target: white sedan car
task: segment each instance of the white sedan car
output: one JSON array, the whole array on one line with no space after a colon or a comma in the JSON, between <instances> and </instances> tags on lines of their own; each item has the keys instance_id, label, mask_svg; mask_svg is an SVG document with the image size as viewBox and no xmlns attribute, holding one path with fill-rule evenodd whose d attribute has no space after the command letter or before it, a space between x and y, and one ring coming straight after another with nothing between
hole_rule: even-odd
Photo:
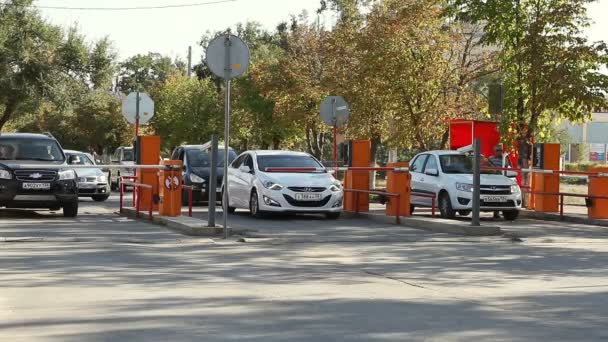
<instances>
[{"instance_id":1,"label":"white sedan car","mask_svg":"<svg viewBox=\"0 0 608 342\"><path fill-rule=\"evenodd\" d=\"M442 218L454 218L456 213L466 216L471 212L473 192L473 157L457 151L432 151L418 154L410 163L411 183L412 192L435 195ZM522 202L522 196L521 191L516 181L503 175L498 171L482 171L480 184L481 192L480 210L486 212L502 212L505 219L514 220L518 217ZM417 206L429 207L431 203L431 198L412 195L412 210ZM482 166L490 161L484 159Z\"/></svg>"},{"instance_id":2,"label":"white sedan car","mask_svg":"<svg viewBox=\"0 0 608 342\"><path fill-rule=\"evenodd\" d=\"M277 212L302 213L321 213L332 219L339 217L343 207L343 192L341 184L324 167L318 160L306 153L283 151L249 151L240 155L229 167L228 193L229 197L229 212L234 212L235 208L249 209L253 216L260 217L266 213Z\"/></svg>"}]
</instances>

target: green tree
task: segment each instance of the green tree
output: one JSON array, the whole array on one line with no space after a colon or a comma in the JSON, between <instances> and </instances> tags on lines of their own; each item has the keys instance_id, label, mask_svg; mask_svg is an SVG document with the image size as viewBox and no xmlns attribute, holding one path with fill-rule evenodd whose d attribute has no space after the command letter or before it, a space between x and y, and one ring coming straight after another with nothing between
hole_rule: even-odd
<instances>
[{"instance_id":1,"label":"green tree","mask_svg":"<svg viewBox=\"0 0 608 342\"><path fill-rule=\"evenodd\" d=\"M133 91L146 91L151 92L154 88L167 80L172 76L176 74L184 74L185 71L183 62L178 60L173 62L169 57L156 53L151 52L145 55L139 54L128 59L120 64L120 70L118 90L124 93L129 93Z\"/></svg>"},{"instance_id":2,"label":"green tree","mask_svg":"<svg viewBox=\"0 0 608 342\"><path fill-rule=\"evenodd\" d=\"M57 27L49 24L43 20L37 12L31 8L32 0L16 0L6 3L0 2L0 130L19 109L24 103L29 101L33 98L40 98L52 85L55 74L59 72L57 67L62 44L62 31Z\"/></svg>"},{"instance_id":3,"label":"green tree","mask_svg":"<svg viewBox=\"0 0 608 342\"><path fill-rule=\"evenodd\" d=\"M484 24L484 42L500 48L500 68L506 92L502 131L516 136L523 164L529 151L529 143L535 135L544 131L558 119L563 118L576 122L587 120L594 108L605 106L606 100L604 96L608 88L608 77L599 70L608 63L607 48L604 42L590 43L585 37L583 30L590 25L585 7L591 0L455 0L451 2L454 16Z\"/></svg>"}]
</instances>

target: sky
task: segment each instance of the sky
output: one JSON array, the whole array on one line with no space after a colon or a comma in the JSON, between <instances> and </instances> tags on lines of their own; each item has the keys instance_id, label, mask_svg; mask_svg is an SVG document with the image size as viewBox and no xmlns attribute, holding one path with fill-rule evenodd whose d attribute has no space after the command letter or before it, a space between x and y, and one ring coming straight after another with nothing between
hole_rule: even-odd
<instances>
[{"instance_id":1,"label":"sky","mask_svg":"<svg viewBox=\"0 0 608 342\"><path fill-rule=\"evenodd\" d=\"M95 40L108 35L114 43L121 59L137 54L144 54L151 51L174 57L186 58L188 46L193 46L193 59L196 64L200 59L202 48L198 47L198 41L205 32L224 29L240 22L253 21L259 22L268 29L274 29L278 23L288 20L291 15L297 15L306 10L312 16L317 17L315 12L319 6L319 0L238 0L230 2L213 4L197 7L119 11L85 11L50 9L40 8L42 13L50 22L66 27L76 24L89 40ZM84 7L128 7L187 4L216 1L217 0L45 0L38 0L34 3L39 6ZM599 0L589 6L589 14L594 23L587 31L590 39L594 41L601 40L608 41L608 21L604 20L608 15L608 0ZM331 16L321 20L331 21Z\"/></svg>"},{"instance_id":2,"label":"sky","mask_svg":"<svg viewBox=\"0 0 608 342\"><path fill-rule=\"evenodd\" d=\"M150 51L157 52L174 57L186 58L188 46L193 46L193 62L199 61L203 50L197 45L205 31L214 31L232 27L240 22L255 21L259 22L268 29L274 29L281 21L288 21L291 15L297 15L306 9L315 19L320 0L236 0L238 1L194 7L146 10L112 11L85 11L48 9L40 8L41 13L51 22L66 27L76 24L89 40L95 40L108 35L114 43L121 59L137 54L144 54ZM217 0L50 0L36 0L35 5L41 6L84 7L128 7L185 4L219 1Z\"/></svg>"}]
</instances>

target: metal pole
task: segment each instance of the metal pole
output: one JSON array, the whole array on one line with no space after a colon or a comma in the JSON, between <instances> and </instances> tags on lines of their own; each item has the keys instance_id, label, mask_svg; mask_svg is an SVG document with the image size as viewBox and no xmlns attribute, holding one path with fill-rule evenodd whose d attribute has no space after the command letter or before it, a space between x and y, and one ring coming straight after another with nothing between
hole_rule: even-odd
<instances>
[{"instance_id":1,"label":"metal pole","mask_svg":"<svg viewBox=\"0 0 608 342\"><path fill-rule=\"evenodd\" d=\"M137 137L139 136L140 106L140 93L141 92L137 91L136 96L136 111L135 134L135 141L137 145ZM139 202L138 195L138 189L137 187L133 187L133 199L134 205ZM134 169L133 172L134 177L137 177L138 173L137 169ZM133 155L136 156L139 148L138 148L134 151ZM138 160L135 160L135 164L137 164ZM135 181L137 181L137 178L135 178Z\"/></svg>"},{"instance_id":2,"label":"metal pole","mask_svg":"<svg viewBox=\"0 0 608 342\"><path fill-rule=\"evenodd\" d=\"M338 166L337 163L337 126L334 122L333 131L333 154L334 168L336 168L336 170ZM337 178L337 173L336 176Z\"/></svg>"},{"instance_id":3,"label":"metal pole","mask_svg":"<svg viewBox=\"0 0 608 342\"><path fill-rule=\"evenodd\" d=\"M211 138L211 152L210 175L208 185L209 200L208 225L210 227L215 227L216 203L217 174L217 170L218 138L218 134L213 134Z\"/></svg>"},{"instance_id":4,"label":"metal pole","mask_svg":"<svg viewBox=\"0 0 608 342\"><path fill-rule=\"evenodd\" d=\"M228 221L227 221L229 202L228 186L229 182L228 175L229 145L230 119L230 98L231 76L232 71L231 68L231 58L230 54L231 46L230 36L227 34L225 41L225 106L225 110L224 155L224 172L223 181L225 190L223 196L223 224L224 238L227 239L229 235L228 228Z\"/></svg>"},{"instance_id":5,"label":"metal pole","mask_svg":"<svg viewBox=\"0 0 608 342\"><path fill-rule=\"evenodd\" d=\"M191 77L192 71L192 48L190 45L188 48L188 59L187 72L187 76L190 77Z\"/></svg>"},{"instance_id":6,"label":"metal pole","mask_svg":"<svg viewBox=\"0 0 608 342\"><path fill-rule=\"evenodd\" d=\"M480 148L480 139L476 138L474 140L473 172L473 187L472 210L472 226L480 226L480 171L480 161L481 157Z\"/></svg>"}]
</instances>

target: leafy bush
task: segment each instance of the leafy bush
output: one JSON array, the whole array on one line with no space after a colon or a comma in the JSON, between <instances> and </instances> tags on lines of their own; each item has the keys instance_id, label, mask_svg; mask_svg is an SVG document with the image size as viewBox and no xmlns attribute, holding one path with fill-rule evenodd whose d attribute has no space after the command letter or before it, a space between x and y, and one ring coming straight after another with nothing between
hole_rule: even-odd
<instances>
[{"instance_id":1,"label":"leafy bush","mask_svg":"<svg viewBox=\"0 0 608 342\"><path fill-rule=\"evenodd\" d=\"M603 164L591 162L582 162L578 163L570 163L565 165L565 170L570 171L580 171L585 172L589 171L591 167L603 165Z\"/></svg>"}]
</instances>

